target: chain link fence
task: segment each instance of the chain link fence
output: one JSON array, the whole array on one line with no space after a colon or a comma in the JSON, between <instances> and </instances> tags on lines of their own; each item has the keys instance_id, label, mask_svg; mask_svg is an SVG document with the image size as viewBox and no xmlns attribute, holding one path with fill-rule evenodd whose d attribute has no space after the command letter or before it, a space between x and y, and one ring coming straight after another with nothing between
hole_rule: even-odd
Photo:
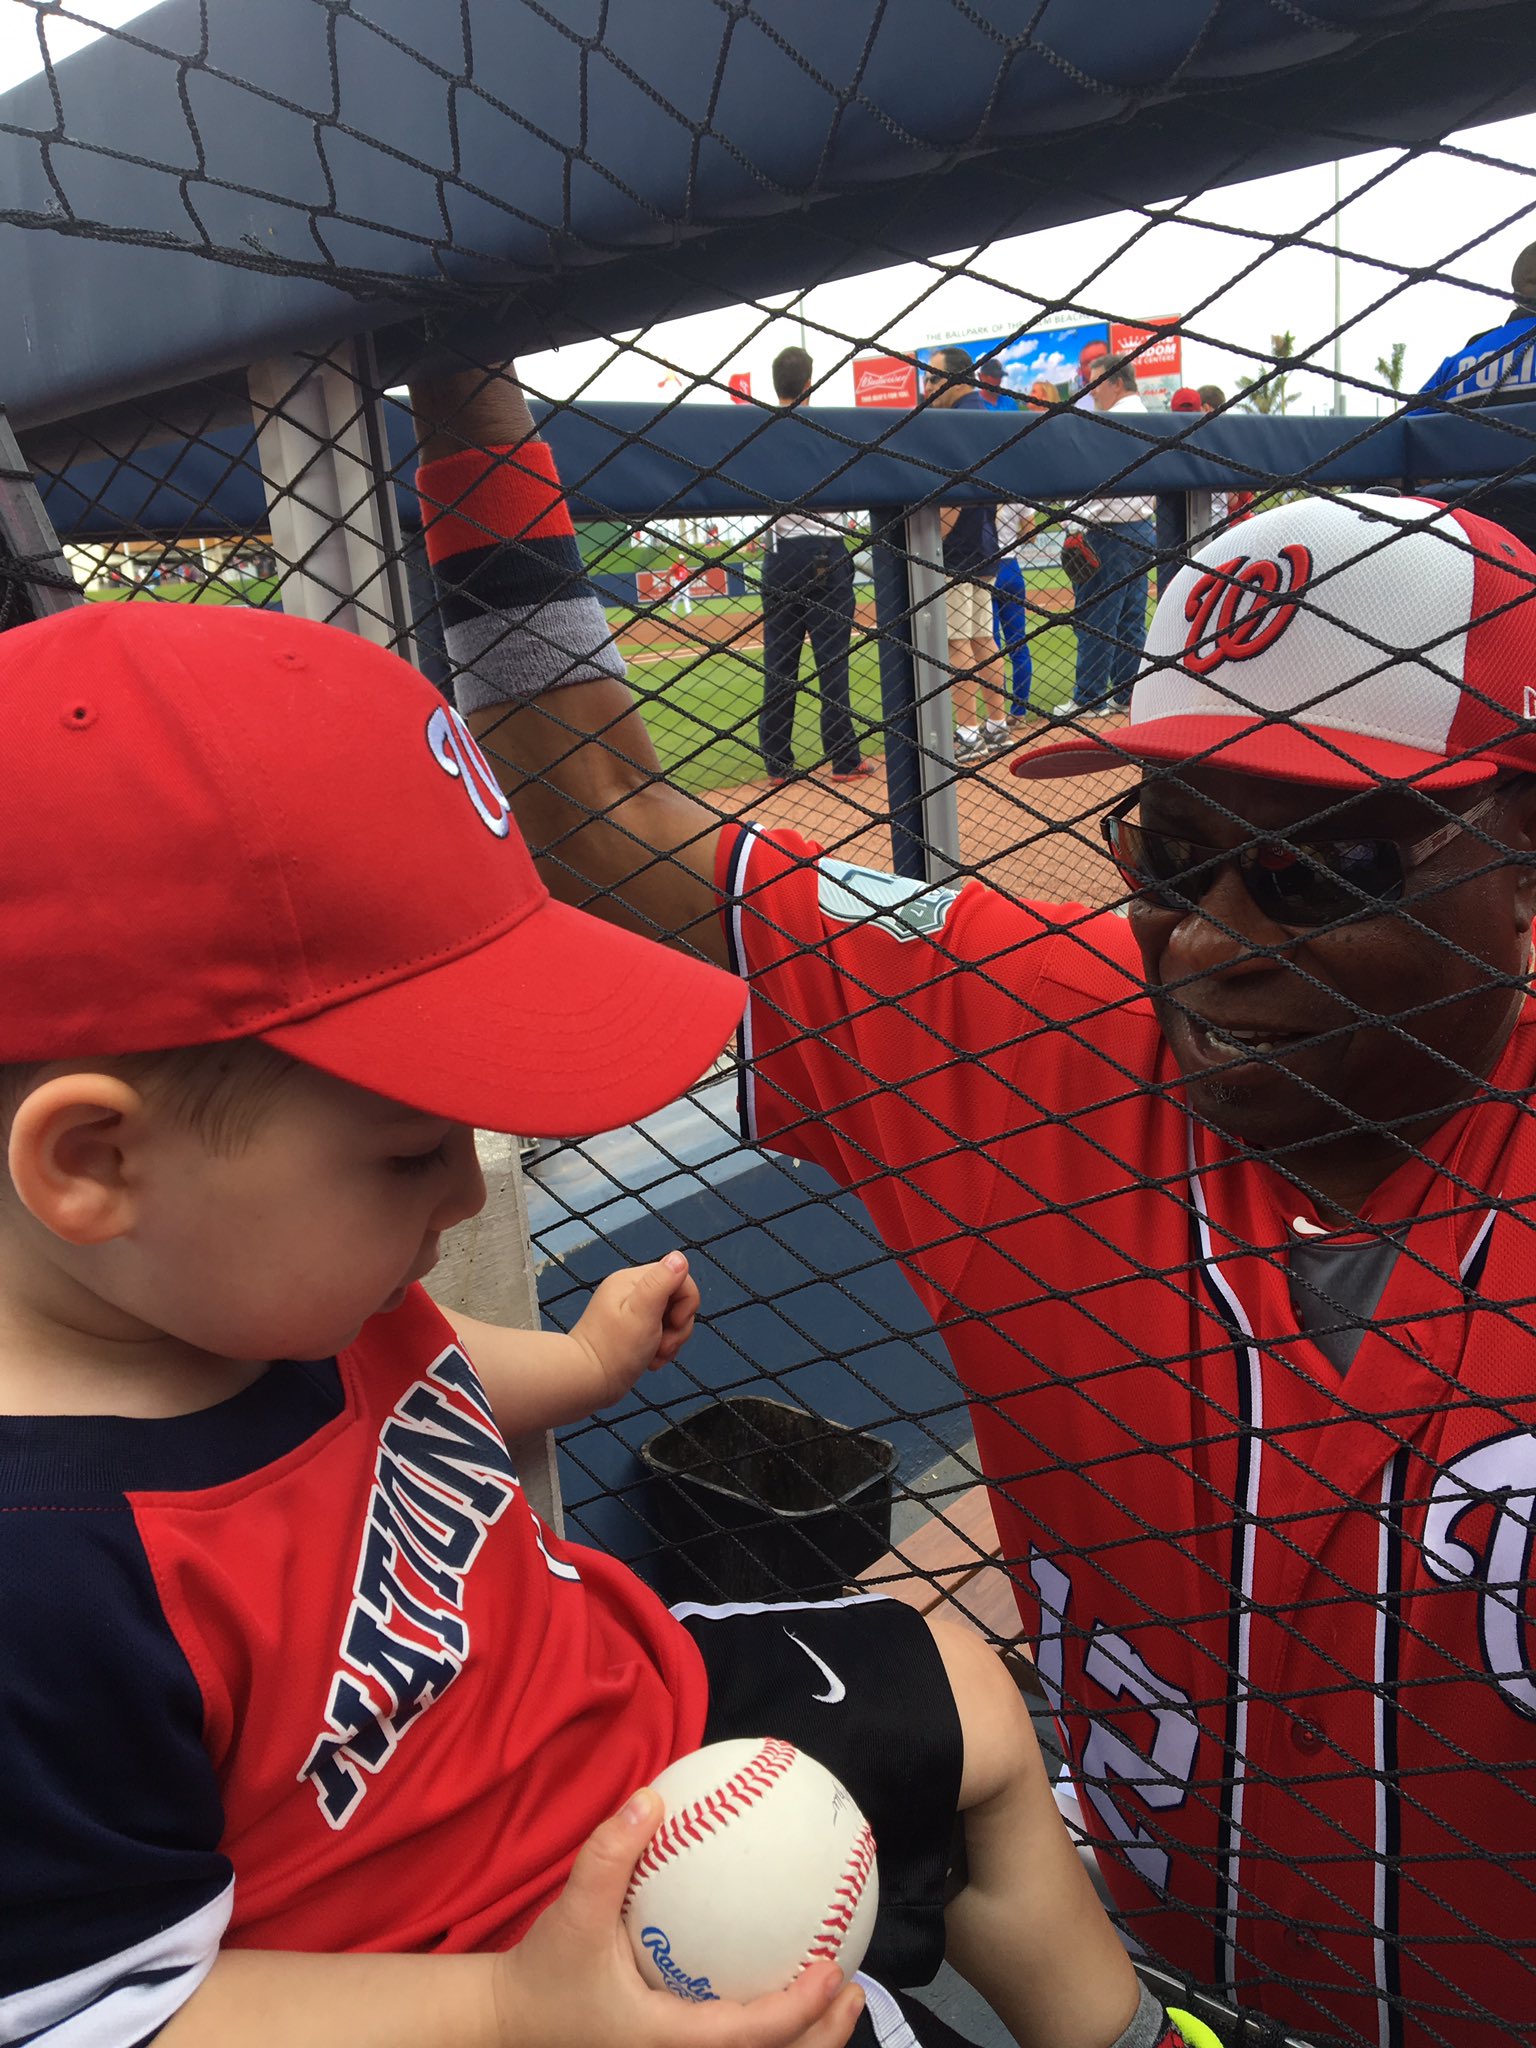
<instances>
[{"instance_id":1,"label":"chain link fence","mask_svg":"<svg viewBox=\"0 0 1536 2048\"><path fill-rule=\"evenodd\" d=\"M1529 931L1536 818L1536 149L1525 7L1105 8L859 4L832 21L793 5L409 7L288 1L268 25L172 0L60 62L47 39L67 10L34 8L42 69L0 100L15 319L41 334L0 397L84 602L252 604L335 622L401 651L457 702L564 894L728 961L753 985L742 1046L683 1101L635 1129L522 1148L528 1233L544 1315L568 1325L603 1272L682 1244L704 1289L703 1325L680 1361L559 1442L566 1531L622 1554L670 1597L760 1598L869 1585L954 1609L1020 1656L1128 1942L1261 2022L1320 2043L1469 2048L1520 2037L1536 2008L1536 1566ZM6 511L11 590L58 593L51 541Z\"/></svg>"}]
</instances>

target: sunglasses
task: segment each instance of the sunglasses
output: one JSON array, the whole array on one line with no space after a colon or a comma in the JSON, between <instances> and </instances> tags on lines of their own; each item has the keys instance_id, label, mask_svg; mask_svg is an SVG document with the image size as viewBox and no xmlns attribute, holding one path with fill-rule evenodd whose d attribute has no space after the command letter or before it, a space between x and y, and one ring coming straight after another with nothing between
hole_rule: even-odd
<instances>
[{"instance_id":1,"label":"sunglasses","mask_svg":"<svg viewBox=\"0 0 1536 2048\"><path fill-rule=\"evenodd\" d=\"M1490 807L1495 791L1460 819L1406 845L1392 838L1256 838L1240 846L1223 848L1129 822L1125 814L1140 801L1140 791L1132 791L1100 821L1108 851L1129 891L1158 908L1183 912L1198 906L1224 868L1234 867L1255 906L1272 922L1295 929L1311 929L1367 914L1403 898L1408 874L1466 830Z\"/></svg>"}]
</instances>

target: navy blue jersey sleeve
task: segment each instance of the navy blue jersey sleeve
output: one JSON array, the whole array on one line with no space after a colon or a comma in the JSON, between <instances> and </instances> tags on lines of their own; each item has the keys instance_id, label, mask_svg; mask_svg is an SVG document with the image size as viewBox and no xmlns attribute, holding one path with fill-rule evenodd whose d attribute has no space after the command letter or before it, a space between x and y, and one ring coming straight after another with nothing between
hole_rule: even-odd
<instances>
[{"instance_id":1,"label":"navy blue jersey sleeve","mask_svg":"<svg viewBox=\"0 0 1536 2048\"><path fill-rule=\"evenodd\" d=\"M59 1492L30 1483L0 1485L0 2048L136 2048L170 2019L212 1966L230 1910L233 1877L219 1850L223 1806L202 1739L202 1701L192 1673L165 1620L129 1505L120 1493ZM0 1432L0 1475L6 1471L6 1433L28 1431L27 1464L35 1476L38 1425L8 1421Z\"/></svg>"}]
</instances>

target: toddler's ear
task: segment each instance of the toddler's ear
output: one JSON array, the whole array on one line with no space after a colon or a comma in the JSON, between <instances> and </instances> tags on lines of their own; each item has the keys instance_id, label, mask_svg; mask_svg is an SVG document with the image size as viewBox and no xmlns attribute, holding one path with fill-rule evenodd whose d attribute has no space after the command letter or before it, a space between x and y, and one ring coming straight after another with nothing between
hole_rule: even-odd
<instances>
[{"instance_id":1,"label":"toddler's ear","mask_svg":"<svg viewBox=\"0 0 1536 2048\"><path fill-rule=\"evenodd\" d=\"M143 1108L142 1096L126 1082L107 1074L83 1072L56 1076L35 1087L23 1100L13 1118L8 1150L9 1173L19 1198L32 1215L61 1240L80 1245L104 1243L123 1234L131 1222L133 1194L125 1166L125 1128Z\"/></svg>"}]
</instances>

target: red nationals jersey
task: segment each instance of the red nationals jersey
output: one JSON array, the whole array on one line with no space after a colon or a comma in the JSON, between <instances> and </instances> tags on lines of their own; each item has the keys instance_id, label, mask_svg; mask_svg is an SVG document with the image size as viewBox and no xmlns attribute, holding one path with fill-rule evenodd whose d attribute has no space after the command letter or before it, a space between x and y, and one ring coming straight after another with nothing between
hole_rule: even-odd
<instances>
[{"instance_id":1,"label":"red nationals jersey","mask_svg":"<svg viewBox=\"0 0 1536 2048\"><path fill-rule=\"evenodd\" d=\"M626 1567L557 1541L527 1507L476 1376L445 1321L418 1287L335 1362L275 1365L241 1394L205 1412L163 1420L0 1417L0 2041L117 2047L145 2040L186 2000L224 1945L321 1952L490 1950L512 1945L559 1888L582 1839L638 1785L702 1738L707 1682L693 1642Z\"/></svg>"},{"instance_id":2,"label":"red nationals jersey","mask_svg":"<svg viewBox=\"0 0 1536 2048\"><path fill-rule=\"evenodd\" d=\"M1528 1008L1482 1101L1376 1192L1366 1217L1407 1224L1376 1318L1342 1378L1300 1328L1283 1267L1297 1190L1259 1162L1237 1160L1187 1118L1124 918L1009 901L978 884L934 889L824 859L804 841L744 831L726 838L720 881L736 964L748 977L746 1116L752 1137L818 1163L861 1196L940 1328L967 1391L1027 1634L1064 1733L1087 1821L1131 1935L1179 1967L1308 2035L1401 2048L1496 2048L1536 2015L1536 1632L1532 1560L1536 1470L1536 1250L1529 1219L1536 1159L1525 1103L1536 1058L1536 1026Z\"/></svg>"}]
</instances>

